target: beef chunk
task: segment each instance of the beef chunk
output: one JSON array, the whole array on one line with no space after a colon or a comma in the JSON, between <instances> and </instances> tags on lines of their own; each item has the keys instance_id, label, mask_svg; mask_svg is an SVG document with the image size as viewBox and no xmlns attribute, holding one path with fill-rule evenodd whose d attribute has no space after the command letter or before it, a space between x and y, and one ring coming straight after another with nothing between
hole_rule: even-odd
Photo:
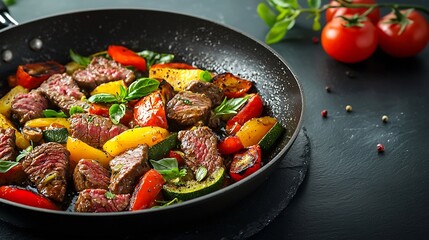
<instances>
[{"instance_id":1,"label":"beef chunk","mask_svg":"<svg viewBox=\"0 0 429 240\"><path fill-rule=\"evenodd\" d=\"M43 117L43 110L47 109L49 103L47 99L37 90L33 90L28 93L23 93L17 94L14 98L11 103L11 108L12 118L16 119L22 124L29 120L37 118Z\"/></svg>"},{"instance_id":2,"label":"beef chunk","mask_svg":"<svg viewBox=\"0 0 429 240\"><path fill-rule=\"evenodd\" d=\"M71 77L65 73L63 74L55 74L51 76L48 80L44 81L38 89L55 105L59 107L64 112L68 113L72 106L79 106L84 109L88 108L88 104L80 99L85 96L80 90L80 89Z\"/></svg>"},{"instance_id":3,"label":"beef chunk","mask_svg":"<svg viewBox=\"0 0 429 240\"><path fill-rule=\"evenodd\" d=\"M198 80L192 80L185 89L185 90L190 91L196 93L200 93L205 95L210 98L214 106L218 105L222 102L224 98L224 94L222 90L217 86L214 84L210 82L206 82Z\"/></svg>"},{"instance_id":4,"label":"beef chunk","mask_svg":"<svg viewBox=\"0 0 429 240\"><path fill-rule=\"evenodd\" d=\"M15 161L15 158L17 153L15 147L15 142L16 138L15 134L15 130L11 128L7 128L9 129L0 129L0 160L9 161Z\"/></svg>"},{"instance_id":5,"label":"beef chunk","mask_svg":"<svg viewBox=\"0 0 429 240\"><path fill-rule=\"evenodd\" d=\"M209 115L212 104L211 100L203 94L190 92L191 91L183 91L176 94L167 104L167 117L172 120L176 123L182 126L191 126L196 124L201 121L201 122L205 123Z\"/></svg>"},{"instance_id":6,"label":"beef chunk","mask_svg":"<svg viewBox=\"0 0 429 240\"><path fill-rule=\"evenodd\" d=\"M109 164L112 172L110 181L109 190L116 194L132 193L140 177L151 168L148 161L148 145L142 144L133 149L128 150L112 159Z\"/></svg>"},{"instance_id":7,"label":"beef chunk","mask_svg":"<svg viewBox=\"0 0 429 240\"><path fill-rule=\"evenodd\" d=\"M49 142L37 146L27 155L22 163L23 168L30 180L36 187L39 192L45 196L59 202L63 201L66 193L67 185L67 179L69 168L69 151L61 144L54 142Z\"/></svg>"},{"instance_id":8,"label":"beef chunk","mask_svg":"<svg viewBox=\"0 0 429 240\"><path fill-rule=\"evenodd\" d=\"M74 182L75 190L79 192L85 189L107 189L110 182L110 174L108 170L103 167L100 163L94 160L90 159L81 159L76 166L74 170L73 177Z\"/></svg>"},{"instance_id":9,"label":"beef chunk","mask_svg":"<svg viewBox=\"0 0 429 240\"><path fill-rule=\"evenodd\" d=\"M75 212L89 212L93 213L102 212L118 212L126 210L129 204L130 200L130 194L114 194L104 189L86 189L80 192L75 204Z\"/></svg>"},{"instance_id":10,"label":"beef chunk","mask_svg":"<svg viewBox=\"0 0 429 240\"><path fill-rule=\"evenodd\" d=\"M124 80L126 84L130 84L135 78L134 72L126 68L120 64L112 60L109 60L103 57L94 57L91 61L87 68L82 70L78 70L73 73L73 77L79 86L84 89L91 90L103 83L109 82L117 80Z\"/></svg>"},{"instance_id":11,"label":"beef chunk","mask_svg":"<svg viewBox=\"0 0 429 240\"><path fill-rule=\"evenodd\" d=\"M205 126L197 127L190 130L183 130L178 132L178 137L181 142L181 148L185 155L185 162L188 167L195 173L201 165L208 170L208 174L210 174L219 167L223 165L223 159L220 154L217 148L217 138L211 129Z\"/></svg>"},{"instance_id":12,"label":"beef chunk","mask_svg":"<svg viewBox=\"0 0 429 240\"><path fill-rule=\"evenodd\" d=\"M128 129L128 127L122 124L114 125L111 120L105 117L83 113L81 113L72 115L69 119L70 123L70 128L72 133L72 137L79 139L92 146L98 148L102 147L105 142L110 139L118 135Z\"/></svg>"}]
</instances>

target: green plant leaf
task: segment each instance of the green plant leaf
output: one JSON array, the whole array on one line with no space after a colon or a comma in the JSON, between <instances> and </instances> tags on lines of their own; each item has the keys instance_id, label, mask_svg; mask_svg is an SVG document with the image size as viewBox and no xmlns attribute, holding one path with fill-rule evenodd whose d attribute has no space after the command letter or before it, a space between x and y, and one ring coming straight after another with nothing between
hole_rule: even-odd
<instances>
[{"instance_id":1,"label":"green plant leaf","mask_svg":"<svg viewBox=\"0 0 429 240\"><path fill-rule=\"evenodd\" d=\"M43 112L42 112L45 118L67 118L67 116L64 112L60 111L57 112L57 111L50 109L45 109L47 110L43 110Z\"/></svg>"},{"instance_id":2,"label":"green plant leaf","mask_svg":"<svg viewBox=\"0 0 429 240\"><path fill-rule=\"evenodd\" d=\"M207 82L211 82L212 80L212 76L210 72L206 70L202 72L199 75L200 80Z\"/></svg>"},{"instance_id":3,"label":"green plant leaf","mask_svg":"<svg viewBox=\"0 0 429 240\"><path fill-rule=\"evenodd\" d=\"M319 31L321 28L320 17L320 13L318 12L316 13L315 14L313 21L313 30L315 31Z\"/></svg>"},{"instance_id":4,"label":"green plant leaf","mask_svg":"<svg viewBox=\"0 0 429 240\"><path fill-rule=\"evenodd\" d=\"M149 160L154 169L160 173L164 178L165 180L169 180L184 176L186 175L186 169L183 169L179 171L177 159L175 158L164 158L157 161L153 160Z\"/></svg>"},{"instance_id":5,"label":"green plant leaf","mask_svg":"<svg viewBox=\"0 0 429 240\"><path fill-rule=\"evenodd\" d=\"M197 169L196 174L196 180L199 182L203 180L207 175L207 171L208 172L206 168L203 166L201 166Z\"/></svg>"},{"instance_id":6,"label":"green plant leaf","mask_svg":"<svg viewBox=\"0 0 429 240\"><path fill-rule=\"evenodd\" d=\"M118 98L115 96L111 94L103 93L99 93L101 94L97 94L93 95L89 98L88 99L89 102L94 103L111 103L118 102Z\"/></svg>"},{"instance_id":7,"label":"green plant leaf","mask_svg":"<svg viewBox=\"0 0 429 240\"><path fill-rule=\"evenodd\" d=\"M276 20L276 14L264 3L259 3L257 7L257 12L260 18L270 27L271 27L275 24Z\"/></svg>"},{"instance_id":8,"label":"green plant leaf","mask_svg":"<svg viewBox=\"0 0 429 240\"><path fill-rule=\"evenodd\" d=\"M69 111L69 116L73 116L71 115L78 113L83 113L85 112L83 108L79 106L72 106Z\"/></svg>"},{"instance_id":9,"label":"green plant leaf","mask_svg":"<svg viewBox=\"0 0 429 240\"><path fill-rule=\"evenodd\" d=\"M119 124L120 121L125 114L126 112L126 108L125 104L121 104L123 103L119 104L113 104L109 109L109 114L111 121L115 124Z\"/></svg>"},{"instance_id":10,"label":"green plant leaf","mask_svg":"<svg viewBox=\"0 0 429 240\"><path fill-rule=\"evenodd\" d=\"M321 4L321 0L307 0L308 6L311 8L320 8Z\"/></svg>"},{"instance_id":11,"label":"green plant leaf","mask_svg":"<svg viewBox=\"0 0 429 240\"><path fill-rule=\"evenodd\" d=\"M161 53L157 53L152 51L146 50L139 52L136 53L140 56L146 59L147 68L150 68L153 64L164 63L168 63L174 60L174 55L172 54Z\"/></svg>"},{"instance_id":12,"label":"green plant leaf","mask_svg":"<svg viewBox=\"0 0 429 240\"><path fill-rule=\"evenodd\" d=\"M128 90L128 94L125 98L125 100L133 100L138 99L149 94L150 93L158 89L159 85L159 81L155 79L147 78L140 78L132 83L129 87Z\"/></svg>"},{"instance_id":13,"label":"green plant leaf","mask_svg":"<svg viewBox=\"0 0 429 240\"><path fill-rule=\"evenodd\" d=\"M277 22L276 23L270 30L267 34L265 40L266 44L273 44L278 42L282 40L288 31L288 30L294 26L295 22L295 18L286 18L281 21Z\"/></svg>"},{"instance_id":14,"label":"green plant leaf","mask_svg":"<svg viewBox=\"0 0 429 240\"><path fill-rule=\"evenodd\" d=\"M227 100L227 98L225 97L221 104L215 108L214 112L216 117L220 116L237 114L237 110L246 103L246 102L250 96L251 95L246 95L245 97L241 98L232 98Z\"/></svg>"},{"instance_id":15,"label":"green plant leaf","mask_svg":"<svg viewBox=\"0 0 429 240\"><path fill-rule=\"evenodd\" d=\"M273 6L284 8L298 8L300 7L298 1L299 0L269 0Z\"/></svg>"},{"instance_id":16,"label":"green plant leaf","mask_svg":"<svg viewBox=\"0 0 429 240\"><path fill-rule=\"evenodd\" d=\"M0 160L0 173L4 173L8 171L12 168L18 164L18 162L10 161L8 161Z\"/></svg>"},{"instance_id":17,"label":"green plant leaf","mask_svg":"<svg viewBox=\"0 0 429 240\"><path fill-rule=\"evenodd\" d=\"M76 53L72 50L70 49L69 53L72 60L80 65L85 67L89 65L91 60L89 57L85 57L80 55Z\"/></svg>"}]
</instances>

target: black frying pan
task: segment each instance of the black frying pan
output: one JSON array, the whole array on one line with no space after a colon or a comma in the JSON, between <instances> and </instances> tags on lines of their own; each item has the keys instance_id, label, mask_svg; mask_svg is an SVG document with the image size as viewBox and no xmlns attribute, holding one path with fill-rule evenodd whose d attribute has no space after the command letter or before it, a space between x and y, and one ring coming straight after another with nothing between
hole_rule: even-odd
<instances>
[{"instance_id":1,"label":"black frying pan","mask_svg":"<svg viewBox=\"0 0 429 240\"><path fill-rule=\"evenodd\" d=\"M149 229L162 225L183 223L207 216L237 202L253 191L266 180L293 143L300 129L303 112L303 101L302 92L295 76L281 57L263 44L239 32L213 22L190 16L167 12L137 9L114 9L108 10L85 11L53 16L15 26L10 26L0 31L0 49L1 53L0 68L0 78L5 86L6 75L13 74L19 64L37 61L54 60L64 63L70 61L68 53L71 48L82 55L86 55L106 49L109 44L121 44L136 50L149 49L158 52L168 52L176 54L175 60L189 63L218 72L231 72L253 81L269 108L269 113L277 118L288 130L270 154L264 157L265 163L261 170L241 181L211 194L179 204L159 209L151 209L137 212L99 213L95 214L54 211L46 210L25 206L0 199L0 218L17 226L34 229L46 229L48 225L50 230L65 231L78 227L80 231L98 229L117 229L117 231L129 231L139 226Z\"/></svg>"}]
</instances>

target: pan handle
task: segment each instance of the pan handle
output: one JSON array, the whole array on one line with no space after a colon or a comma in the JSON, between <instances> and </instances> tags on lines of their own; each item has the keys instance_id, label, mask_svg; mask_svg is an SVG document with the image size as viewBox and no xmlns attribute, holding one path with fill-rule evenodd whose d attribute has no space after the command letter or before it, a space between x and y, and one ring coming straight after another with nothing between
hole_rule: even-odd
<instances>
[{"instance_id":1,"label":"pan handle","mask_svg":"<svg viewBox=\"0 0 429 240\"><path fill-rule=\"evenodd\" d=\"M4 3L3 0L0 0L0 29L10 26L13 26L18 25L18 22L12 18L7 7Z\"/></svg>"}]
</instances>

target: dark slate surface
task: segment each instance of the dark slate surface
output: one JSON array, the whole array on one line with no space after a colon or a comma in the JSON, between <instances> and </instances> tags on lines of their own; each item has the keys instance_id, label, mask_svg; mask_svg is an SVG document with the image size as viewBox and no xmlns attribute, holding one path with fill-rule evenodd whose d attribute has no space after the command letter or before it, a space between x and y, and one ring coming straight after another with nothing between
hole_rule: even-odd
<instances>
[{"instance_id":1,"label":"dark slate surface","mask_svg":"<svg viewBox=\"0 0 429 240\"><path fill-rule=\"evenodd\" d=\"M312 42L311 37L320 35L310 29L311 23L302 17L295 28L288 35L288 39L272 46L288 63L297 76L304 90L305 102L304 128L306 134L301 134L281 165L266 182L271 188L258 190L251 199L245 200L233 210L245 209L252 205L251 211L241 212L228 217L229 213L177 234L161 233L153 237L157 239L222 239L238 239L250 236L254 239L426 239L429 234L429 186L429 150L427 140L429 129L428 122L429 88L429 47L416 57L404 60L393 59L379 52L363 63L350 65L336 62L324 53L320 45ZM142 1L132 0L125 1L93 0L58 1L40 0L36 1L20 0L10 11L21 22L56 13L81 9L109 7L134 7L175 11L205 18L228 25L262 41L268 29L257 15L255 9L260 0L241 0L231 1L207 0L203 1L187 0ZM291 172L297 175L302 167L286 167L287 159L310 164L304 181L291 201L287 189ZM36 239L42 237L0 222L0 239ZM379 0L385 2L411 3L429 7L427 0L403 0L391 1ZM376 149L377 143L383 143L387 149L383 154L379 154ZM319 112L325 108L330 112L328 118L322 119ZM390 118L386 125L380 120L384 114ZM349 104L353 107L353 112L346 112L344 107ZM332 90L331 94L324 91L327 84Z\"/></svg>"}]
</instances>

